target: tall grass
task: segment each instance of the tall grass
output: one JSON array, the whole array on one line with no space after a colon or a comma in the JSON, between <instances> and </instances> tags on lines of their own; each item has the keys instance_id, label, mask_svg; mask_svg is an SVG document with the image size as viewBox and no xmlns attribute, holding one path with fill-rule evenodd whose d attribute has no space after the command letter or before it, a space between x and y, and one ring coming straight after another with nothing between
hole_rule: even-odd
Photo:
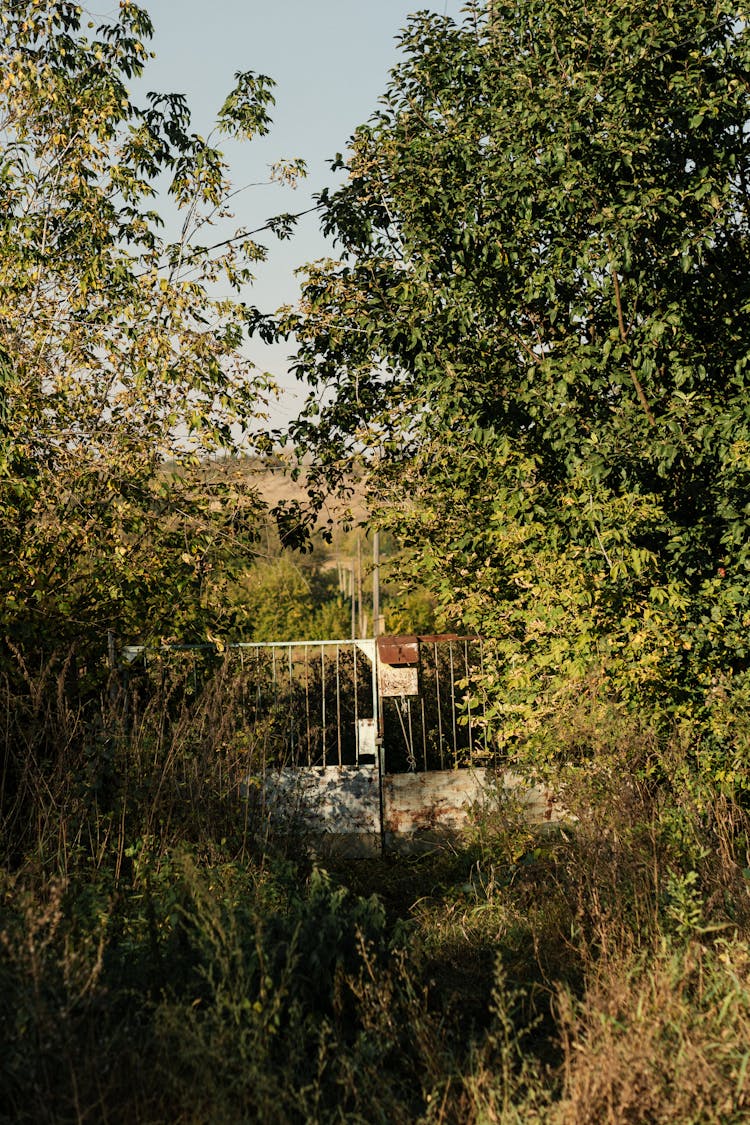
<instances>
[{"instance_id":1,"label":"tall grass","mask_svg":"<svg viewBox=\"0 0 750 1125\"><path fill-rule=\"evenodd\" d=\"M2 867L0 871L0 1120L10 1122L420 1122L429 1123L742 1122L750 1112L750 906L747 866L748 818L740 802L689 782L679 747L627 722L576 731L576 739L596 741L597 754L567 776L566 801L578 817L574 827L535 834L502 795L480 811L468 836L430 856L314 866L301 838L276 838L256 789L245 795L241 782L274 752L273 723L247 727L242 671L220 663L209 676L157 665L132 678L126 693L118 676L93 693L90 674L69 654L30 669L19 655L2 682Z\"/></svg>"}]
</instances>

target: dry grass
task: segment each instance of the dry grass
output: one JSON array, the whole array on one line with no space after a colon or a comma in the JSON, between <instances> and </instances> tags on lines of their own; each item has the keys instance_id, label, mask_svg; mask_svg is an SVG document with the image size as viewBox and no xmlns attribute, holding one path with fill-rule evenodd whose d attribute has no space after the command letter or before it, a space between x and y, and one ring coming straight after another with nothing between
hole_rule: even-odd
<instances>
[{"instance_id":1,"label":"dry grass","mask_svg":"<svg viewBox=\"0 0 750 1125\"><path fill-rule=\"evenodd\" d=\"M584 998L579 1004L563 992L559 1004L564 1051L564 1095L555 1119L567 1125L656 1125L747 1121L750 1116L750 954L745 943L727 940L709 948L693 941L684 948L625 952L603 959L592 971Z\"/></svg>"}]
</instances>

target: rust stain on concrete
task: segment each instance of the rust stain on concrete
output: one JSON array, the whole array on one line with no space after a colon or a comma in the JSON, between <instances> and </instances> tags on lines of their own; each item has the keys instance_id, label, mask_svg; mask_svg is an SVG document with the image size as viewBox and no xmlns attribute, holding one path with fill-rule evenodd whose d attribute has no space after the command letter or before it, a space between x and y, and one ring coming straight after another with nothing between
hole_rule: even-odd
<instances>
[{"instance_id":1,"label":"rust stain on concrete","mask_svg":"<svg viewBox=\"0 0 750 1125\"><path fill-rule=\"evenodd\" d=\"M441 836L458 835L468 827L472 817L485 808L497 808L499 799L505 794L519 803L529 823L538 824L565 821L567 815L552 791L544 787L531 785L510 772L498 774L493 770L478 768L471 770L460 770L388 775L383 779L383 824L386 846L399 851L420 850L422 846L432 844Z\"/></svg>"}]
</instances>

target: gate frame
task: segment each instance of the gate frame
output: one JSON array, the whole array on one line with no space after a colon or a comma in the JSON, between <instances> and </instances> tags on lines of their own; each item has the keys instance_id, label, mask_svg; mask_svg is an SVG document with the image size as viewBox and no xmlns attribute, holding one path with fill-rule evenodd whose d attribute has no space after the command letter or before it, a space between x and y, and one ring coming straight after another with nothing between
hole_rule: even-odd
<instances>
[{"instance_id":1,"label":"gate frame","mask_svg":"<svg viewBox=\"0 0 750 1125\"><path fill-rule=\"evenodd\" d=\"M434 775L442 774L446 777L460 771L456 761L456 708L453 644L461 644L464 649L465 672L469 674L468 642L479 643L479 669L484 670L482 637L447 634L425 634L381 635L376 637L320 640L210 642L195 644L168 643L160 646L160 652L212 652L220 655L227 651L250 652L286 650L289 654L290 684L292 679L292 651L303 650L307 666L307 654L311 649L320 651L322 673L323 767L296 764L289 768L294 771L315 770L324 781L326 770L358 771L370 768L377 769L379 849L382 855L393 843L386 838L393 834L386 820L385 795L386 777ZM326 760L325 743L325 656L327 649L336 651L338 676L338 653L341 648L351 649L354 655L355 711L355 765L342 765L339 741L339 764L329 767ZM417 767L413 738L408 744L410 758L414 765L408 770L392 769L387 775L384 721L384 699L394 700L421 699L423 734L425 741L424 770ZM427 768L426 731L424 716L424 699L418 679L408 675L402 677L403 684L412 689L399 691L399 670L418 674L423 646L432 645L435 659L441 770ZM441 713L440 677L437 661L438 644L450 643L451 715L454 749L454 768L446 771L443 766L443 736ZM356 655L358 651L371 663L372 719L358 720L357 715L356 692L357 672ZM120 648L122 665L127 666L140 657L147 658L147 646L131 645ZM363 723L372 724L374 736L367 739L367 751L363 752ZM114 642L110 635L108 647L110 664L113 660ZM487 772L469 763L468 770L478 775ZM472 752L471 728L469 730L469 752ZM389 687L387 668L392 675ZM467 715L471 723L471 708ZM372 756L372 761L361 760Z\"/></svg>"}]
</instances>

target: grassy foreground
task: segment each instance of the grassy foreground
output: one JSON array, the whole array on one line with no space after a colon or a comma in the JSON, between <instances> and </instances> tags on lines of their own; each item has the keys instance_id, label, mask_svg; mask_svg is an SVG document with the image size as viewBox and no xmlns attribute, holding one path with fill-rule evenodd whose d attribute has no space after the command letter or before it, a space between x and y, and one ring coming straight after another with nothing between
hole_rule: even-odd
<instances>
[{"instance_id":1,"label":"grassy foreground","mask_svg":"<svg viewBox=\"0 0 750 1125\"><path fill-rule=\"evenodd\" d=\"M579 818L575 828L535 837L510 806L482 811L465 842L424 858L313 865L303 839L274 840L260 807L239 798L238 783L260 747L234 724L231 683L196 697L165 687L137 705L71 703L69 667L52 665L28 679L25 694L6 680L3 701L2 872L0 876L0 1120L10 1122L385 1122L464 1123L741 1122L750 1114L750 924L746 812L725 798L675 790L668 782L670 748L626 728L610 733L607 748L568 781L567 801Z\"/></svg>"}]
</instances>

